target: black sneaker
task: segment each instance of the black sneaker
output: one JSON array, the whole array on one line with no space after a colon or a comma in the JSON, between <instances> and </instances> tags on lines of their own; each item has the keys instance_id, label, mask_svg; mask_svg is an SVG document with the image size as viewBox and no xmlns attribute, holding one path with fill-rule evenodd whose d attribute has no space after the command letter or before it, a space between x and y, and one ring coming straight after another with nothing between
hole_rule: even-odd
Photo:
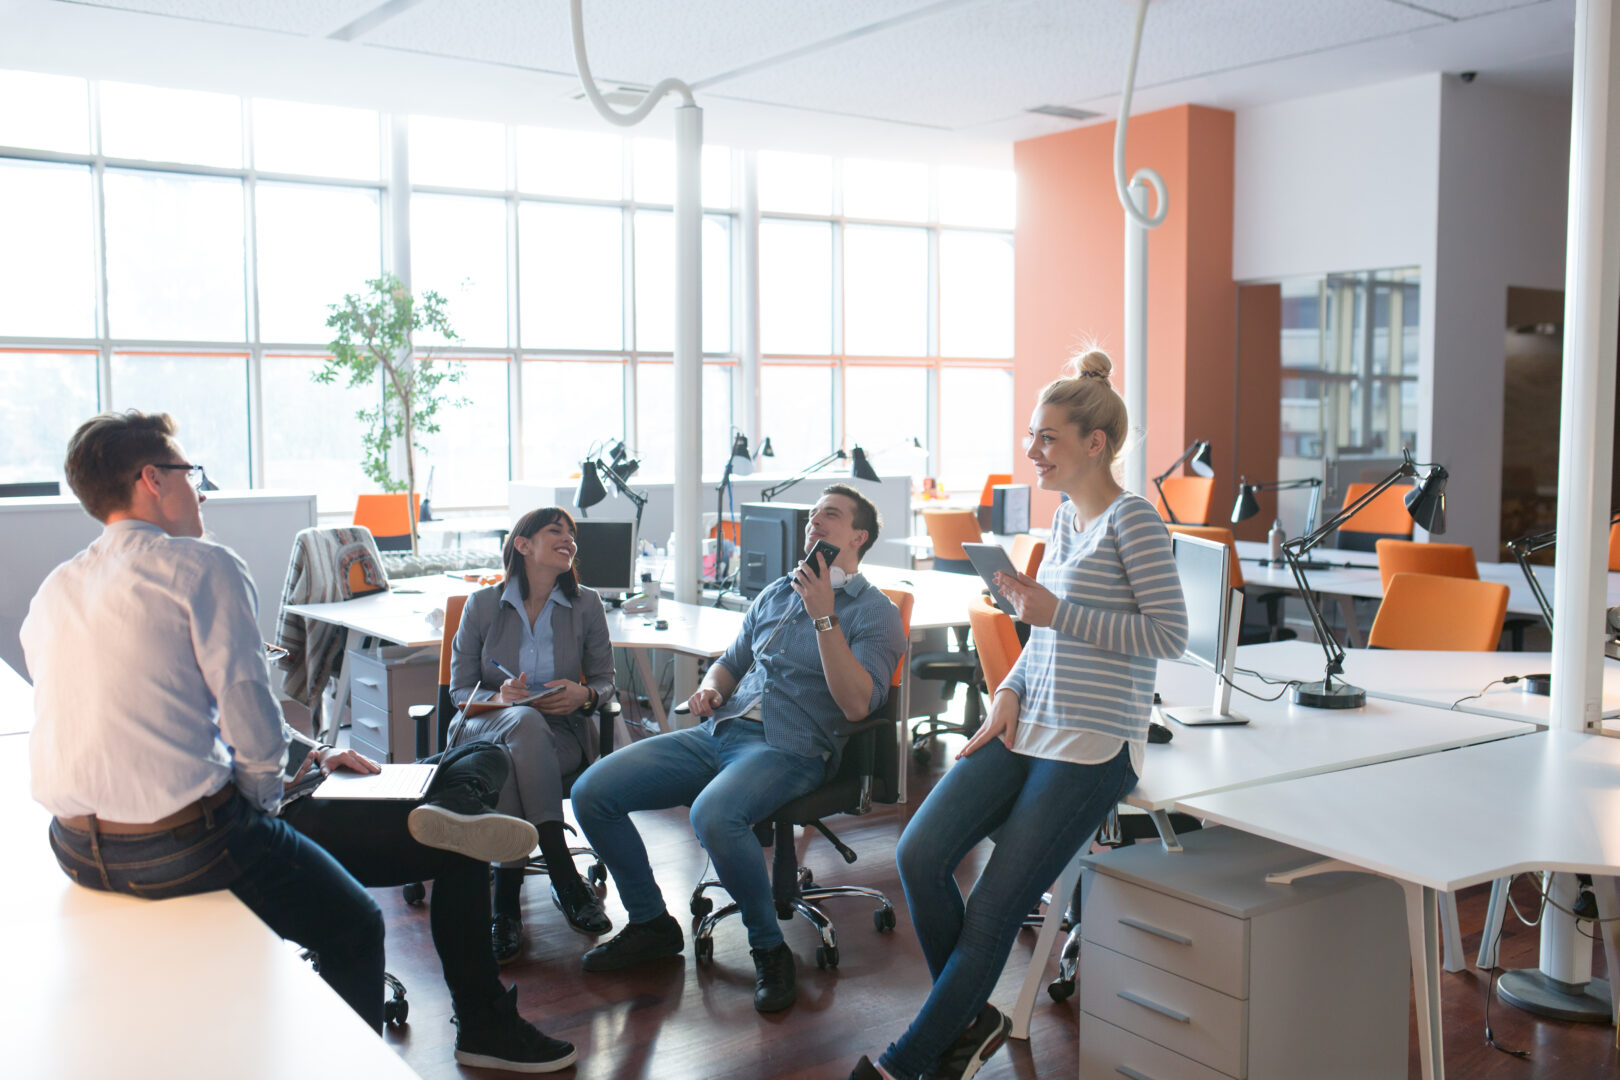
<instances>
[{"instance_id":1,"label":"black sneaker","mask_svg":"<svg viewBox=\"0 0 1620 1080\"><path fill-rule=\"evenodd\" d=\"M551 886L551 896L554 904L563 914L569 926L580 933L594 936L604 934L612 929L612 925L597 895L582 882L576 880L560 890L554 880Z\"/></svg>"},{"instance_id":2,"label":"black sneaker","mask_svg":"<svg viewBox=\"0 0 1620 1080\"><path fill-rule=\"evenodd\" d=\"M640 923L630 923L614 937L584 954L582 964L584 970L594 972L614 971L659 959L680 955L684 947L684 937L679 923L666 912L655 919Z\"/></svg>"},{"instance_id":3,"label":"black sneaker","mask_svg":"<svg viewBox=\"0 0 1620 1080\"><path fill-rule=\"evenodd\" d=\"M484 811L469 814L435 803L424 803L411 810L407 820L409 834L418 842L426 846L462 854L479 862L502 863L525 859L537 845L537 831L530 822L516 817Z\"/></svg>"},{"instance_id":4,"label":"black sneaker","mask_svg":"<svg viewBox=\"0 0 1620 1080\"><path fill-rule=\"evenodd\" d=\"M577 1060L577 1051L571 1043L549 1037L519 1015L516 1008L517 991L515 985L498 997L487 1009L453 1019L458 1028L454 1056L462 1065L529 1073L553 1072L568 1068Z\"/></svg>"},{"instance_id":5,"label":"black sneaker","mask_svg":"<svg viewBox=\"0 0 1620 1080\"><path fill-rule=\"evenodd\" d=\"M525 937L520 919L509 915L495 915L491 925L491 946L498 964L507 964L518 958L522 954Z\"/></svg>"},{"instance_id":6,"label":"black sneaker","mask_svg":"<svg viewBox=\"0 0 1620 1080\"><path fill-rule=\"evenodd\" d=\"M750 949L756 971L754 1003L757 1012L768 1013L785 1010L796 1001L795 970L795 958L789 946L784 941L771 949Z\"/></svg>"},{"instance_id":7,"label":"black sneaker","mask_svg":"<svg viewBox=\"0 0 1620 1080\"><path fill-rule=\"evenodd\" d=\"M927 1073L926 1080L970 1080L1009 1037L1011 1029L1011 1021L993 1006L986 1004L968 1030L955 1041L940 1058L933 1071Z\"/></svg>"},{"instance_id":8,"label":"black sneaker","mask_svg":"<svg viewBox=\"0 0 1620 1080\"><path fill-rule=\"evenodd\" d=\"M873 1065L867 1056L863 1055L859 1060L849 1076L849 1080L884 1080L883 1074Z\"/></svg>"}]
</instances>

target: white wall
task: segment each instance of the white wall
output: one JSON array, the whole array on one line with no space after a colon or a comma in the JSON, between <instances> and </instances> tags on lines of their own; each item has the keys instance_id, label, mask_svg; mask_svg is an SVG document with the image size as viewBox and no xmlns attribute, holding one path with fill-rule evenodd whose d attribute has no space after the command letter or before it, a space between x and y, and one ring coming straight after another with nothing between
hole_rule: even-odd
<instances>
[{"instance_id":1,"label":"white wall","mask_svg":"<svg viewBox=\"0 0 1620 1080\"><path fill-rule=\"evenodd\" d=\"M1429 75L1236 112L1234 126L1233 274L1237 281L1254 281L1328 272L1418 266L1426 271L1432 261L1439 152L1440 75Z\"/></svg>"},{"instance_id":2,"label":"white wall","mask_svg":"<svg viewBox=\"0 0 1620 1080\"><path fill-rule=\"evenodd\" d=\"M1439 192L1435 274L1424 278L1425 293L1434 296L1433 397L1420 415L1419 445L1449 468L1447 541L1472 544L1479 559L1500 559L1500 519L1507 289L1511 286L1557 289L1564 287L1570 117L1569 99L1534 95L1446 77L1442 82Z\"/></svg>"}]
</instances>

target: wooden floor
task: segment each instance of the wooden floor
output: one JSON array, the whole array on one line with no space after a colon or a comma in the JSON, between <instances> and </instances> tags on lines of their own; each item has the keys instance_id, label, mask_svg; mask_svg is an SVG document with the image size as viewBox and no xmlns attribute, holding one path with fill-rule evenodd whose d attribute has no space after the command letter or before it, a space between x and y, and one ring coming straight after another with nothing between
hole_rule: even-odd
<instances>
[{"instance_id":1,"label":"wooden floor","mask_svg":"<svg viewBox=\"0 0 1620 1080\"><path fill-rule=\"evenodd\" d=\"M912 768L912 801L906 806L880 807L867 817L830 823L860 859L847 867L820 835L800 839L801 860L823 882L850 882L883 890L896 905L897 929L881 935L873 929L870 903L856 898L829 904L840 933L841 964L836 971L818 971L814 959L817 937L801 918L784 929L798 958L799 1002L784 1014L763 1017L751 1008L752 969L742 925L733 918L718 930L713 963L697 964L690 954L628 973L585 974L578 961L591 941L570 930L551 903L544 879L531 879L524 889L527 953L502 973L519 987L519 1010L549 1033L577 1045L581 1061L563 1077L597 1080L694 1080L780 1078L843 1080L861 1053L876 1055L906 1028L922 999L928 976L904 903L892 857L899 832L960 742L950 738L930 769ZM1442 975L1446 1063L1450 1077L1525 1080L1614 1075L1620 1064L1613 1027L1545 1021L1497 1002L1489 1015L1499 1044L1532 1052L1525 1061L1488 1048L1483 1033L1486 974L1470 966L1466 972ZM385 1037L424 1078L502 1075L455 1065L448 996L429 937L427 909L405 906L396 890L377 890L386 918L389 969L409 986L409 1025ZM1056 1005L1043 994L1037 1003L1030 1042L1012 1042L978 1075L986 1080L1073 1077L1077 1070L1077 997ZM706 861L681 809L637 816L670 910L689 925L685 905ZM1535 966L1538 933L1510 916L1499 951L1507 967ZM1029 959L1035 936L1026 930L1019 939L993 1001L1010 1008ZM1470 962L1477 950L1487 891L1480 887L1459 897L1464 940ZM960 878L968 888L989 845L982 845L964 864ZM611 883L605 905L617 928L624 913ZM1408 1076L1420 1076L1414 1026ZM1531 913L1530 888L1520 883L1521 909ZM1602 975L1602 950L1593 961Z\"/></svg>"}]
</instances>

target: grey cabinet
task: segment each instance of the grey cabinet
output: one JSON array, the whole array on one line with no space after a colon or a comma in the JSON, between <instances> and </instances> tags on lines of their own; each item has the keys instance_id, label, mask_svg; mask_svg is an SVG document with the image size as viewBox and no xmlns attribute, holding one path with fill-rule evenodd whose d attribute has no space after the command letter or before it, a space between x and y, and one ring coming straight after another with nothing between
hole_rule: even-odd
<instances>
[{"instance_id":1,"label":"grey cabinet","mask_svg":"<svg viewBox=\"0 0 1620 1080\"><path fill-rule=\"evenodd\" d=\"M1319 856L1231 829L1212 828L1182 836L1184 854L1167 854L1158 844L1142 844L1085 859L1096 875L1082 913L1080 1062L1079 1076L1101 1080L1261 1080L1405 1078L1408 1064L1409 966L1403 899L1398 885L1379 877L1350 873L1319 875L1288 885L1268 885L1265 874L1313 863Z\"/></svg>"},{"instance_id":2,"label":"grey cabinet","mask_svg":"<svg viewBox=\"0 0 1620 1080\"><path fill-rule=\"evenodd\" d=\"M347 652L350 681L351 745L356 750L381 762L410 762L416 759L415 725L407 713L412 706L436 704L438 695L438 647L382 646Z\"/></svg>"}]
</instances>

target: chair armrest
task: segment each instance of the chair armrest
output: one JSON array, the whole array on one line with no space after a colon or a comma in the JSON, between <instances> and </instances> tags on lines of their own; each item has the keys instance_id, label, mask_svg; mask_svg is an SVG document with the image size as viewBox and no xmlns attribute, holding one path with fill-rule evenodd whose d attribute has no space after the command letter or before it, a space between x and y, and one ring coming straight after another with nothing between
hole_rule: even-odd
<instances>
[{"instance_id":1,"label":"chair armrest","mask_svg":"<svg viewBox=\"0 0 1620 1080\"><path fill-rule=\"evenodd\" d=\"M408 714L414 724L416 759L420 760L430 755L433 751L430 747L430 727L437 707L433 705L416 705L408 707Z\"/></svg>"},{"instance_id":2,"label":"chair armrest","mask_svg":"<svg viewBox=\"0 0 1620 1080\"><path fill-rule=\"evenodd\" d=\"M600 700L596 710L598 724L599 746L599 756L605 756L613 750L615 723L622 710L616 694Z\"/></svg>"},{"instance_id":3,"label":"chair armrest","mask_svg":"<svg viewBox=\"0 0 1620 1080\"><path fill-rule=\"evenodd\" d=\"M885 707L857 721L840 720L835 722L834 734L839 737L851 737L882 726L893 726L897 721L885 704Z\"/></svg>"}]
</instances>

